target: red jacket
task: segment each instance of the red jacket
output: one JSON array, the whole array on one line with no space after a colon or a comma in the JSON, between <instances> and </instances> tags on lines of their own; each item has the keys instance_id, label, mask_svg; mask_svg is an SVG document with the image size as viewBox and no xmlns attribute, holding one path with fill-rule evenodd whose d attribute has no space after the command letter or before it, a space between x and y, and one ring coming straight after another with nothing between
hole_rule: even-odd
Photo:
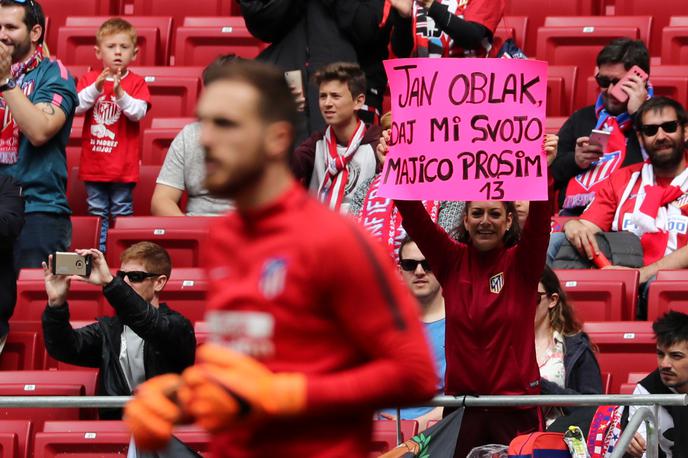
<instances>
[{"instance_id":1,"label":"red jacket","mask_svg":"<svg viewBox=\"0 0 688 458\"><path fill-rule=\"evenodd\" d=\"M446 312L446 393L452 395L506 395L539 394L539 374L534 345L534 320L537 286L543 271L549 238L551 207L549 201L531 202L529 216L517 246L481 253L472 246L456 242L439 226L433 223L422 205L417 202L395 201L403 217L403 226L428 260L443 289Z\"/></svg>"},{"instance_id":2,"label":"red jacket","mask_svg":"<svg viewBox=\"0 0 688 458\"><path fill-rule=\"evenodd\" d=\"M384 249L352 221L330 211L310 197L295 181L292 188L275 202L260 210L230 213L211 228L209 260L209 310L231 312L226 338L257 357L273 371L299 371L307 375L307 414L301 417L236 428L213 439L213 457L368 457L373 411L382 407L422 401L432 397L435 387L433 365L420 322L417 302L401 281ZM272 330L265 324L274 321Z\"/></svg>"}]
</instances>

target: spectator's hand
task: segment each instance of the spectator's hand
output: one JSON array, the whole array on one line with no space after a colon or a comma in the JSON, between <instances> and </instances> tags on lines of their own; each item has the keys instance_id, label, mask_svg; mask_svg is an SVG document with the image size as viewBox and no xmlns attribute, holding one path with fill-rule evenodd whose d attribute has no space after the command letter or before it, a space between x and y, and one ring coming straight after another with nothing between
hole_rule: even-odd
<instances>
[{"instance_id":1,"label":"spectator's hand","mask_svg":"<svg viewBox=\"0 0 688 458\"><path fill-rule=\"evenodd\" d=\"M102 92L103 91L103 87L106 80L110 75L110 71L109 67L105 67L94 83L96 88L98 92Z\"/></svg>"},{"instance_id":2,"label":"spectator's hand","mask_svg":"<svg viewBox=\"0 0 688 458\"><path fill-rule=\"evenodd\" d=\"M376 155L377 159L380 164L384 164L385 159L389 149L388 142L389 144L391 134L391 130L388 129L383 131L380 140L376 149Z\"/></svg>"},{"instance_id":3,"label":"spectator's hand","mask_svg":"<svg viewBox=\"0 0 688 458\"><path fill-rule=\"evenodd\" d=\"M646 450L646 443L644 439L640 434L636 432L629 445L626 451L627 453L636 458L641 458Z\"/></svg>"},{"instance_id":4,"label":"spectator's hand","mask_svg":"<svg viewBox=\"0 0 688 458\"><path fill-rule=\"evenodd\" d=\"M591 164L599 159L603 154L603 148L599 145L590 143L590 138L586 136L580 137L576 140L575 155L575 163L582 169L587 169Z\"/></svg>"},{"instance_id":5,"label":"spectator's hand","mask_svg":"<svg viewBox=\"0 0 688 458\"><path fill-rule=\"evenodd\" d=\"M546 154L548 167L550 166L556 157L559 137L554 134L546 134L544 138L543 147Z\"/></svg>"},{"instance_id":6,"label":"spectator's hand","mask_svg":"<svg viewBox=\"0 0 688 458\"><path fill-rule=\"evenodd\" d=\"M212 433L230 427L239 420L245 421L270 416L286 416L298 414L306 407L306 386L305 375L298 373L274 373L257 360L220 345L206 344L199 348L196 355L197 363L182 374L184 385L179 392L179 398L184 408L203 427Z\"/></svg>"},{"instance_id":7,"label":"spectator's hand","mask_svg":"<svg viewBox=\"0 0 688 458\"><path fill-rule=\"evenodd\" d=\"M42 262L46 292L48 297L48 305L51 307L58 307L63 305L66 301L70 286L71 279L69 276L61 275L54 275L51 271L49 267L52 263L53 254L51 254L48 259L48 263Z\"/></svg>"},{"instance_id":8,"label":"spectator's hand","mask_svg":"<svg viewBox=\"0 0 688 458\"><path fill-rule=\"evenodd\" d=\"M436 0L416 0L417 3L421 6L427 9L429 9L434 2Z\"/></svg>"},{"instance_id":9,"label":"spectator's hand","mask_svg":"<svg viewBox=\"0 0 688 458\"><path fill-rule=\"evenodd\" d=\"M305 96L302 90L299 90L296 86L290 85L289 87L291 92L294 97L295 102L297 107L297 111L304 112L305 108L305 100L306 102Z\"/></svg>"},{"instance_id":10,"label":"spectator's hand","mask_svg":"<svg viewBox=\"0 0 688 458\"><path fill-rule=\"evenodd\" d=\"M118 99L122 98L125 93L125 92L121 86L121 68L117 68L117 72L114 76L113 90L115 95Z\"/></svg>"},{"instance_id":11,"label":"spectator's hand","mask_svg":"<svg viewBox=\"0 0 688 458\"><path fill-rule=\"evenodd\" d=\"M11 52L8 46L0 42L0 81L3 81L11 76L11 71L12 59Z\"/></svg>"},{"instance_id":12,"label":"spectator's hand","mask_svg":"<svg viewBox=\"0 0 688 458\"><path fill-rule=\"evenodd\" d=\"M176 374L166 374L152 378L137 387L134 399L126 404L124 412L124 420L133 435L137 448L147 451L153 451L161 449L170 441L174 424L181 421L183 414L182 410L173 400L176 393L181 383L181 377Z\"/></svg>"},{"instance_id":13,"label":"spectator's hand","mask_svg":"<svg viewBox=\"0 0 688 458\"><path fill-rule=\"evenodd\" d=\"M73 276L69 278L90 283L99 286L104 286L110 283L113 279L103 253L96 249L76 249L76 253L83 256L90 255L92 256L92 263L90 277Z\"/></svg>"},{"instance_id":14,"label":"spectator's hand","mask_svg":"<svg viewBox=\"0 0 688 458\"><path fill-rule=\"evenodd\" d=\"M564 225L564 230L566 237L569 241L579 252L583 256L590 260L597 254L600 252L594 233L589 227L577 220L570 220Z\"/></svg>"},{"instance_id":15,"label":"spectator's hand","mask_svg":"<svg viewBox=\"0 0 688 458\"><path fill-rule=\"evenodd\" d=\"M622 84L621 88L629 97L627 104L627 111L630 115L634 114L647 99L648 93L644 81L638 76L634 74L627 81Z\"/></svg>"},{"instance_id":16,"label":"spectator's hand","mask_svg":"<svg viewBox=\"0 0 688 458\"><path fill-rule=\"evenodd\" d=\"M412 15L413 7L413 0L390 0L392 7L396 9L400 16L407 18Z\"/></svg>"}]
</instances>

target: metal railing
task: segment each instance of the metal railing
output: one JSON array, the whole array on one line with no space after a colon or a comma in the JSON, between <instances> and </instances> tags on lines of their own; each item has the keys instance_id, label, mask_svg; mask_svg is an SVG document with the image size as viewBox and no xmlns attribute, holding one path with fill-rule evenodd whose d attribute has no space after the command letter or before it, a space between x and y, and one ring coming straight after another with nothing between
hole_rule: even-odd
<instances>
[{"instance_id":1,"label":"metal railing","mask_svg":"<svg viewBox=\"0 0 688 458\"><path fill-rule=\"evenodd\" d=\"M612 405L641 406L630 419L612 454L612 458L621 458L633 436L643 422L646 424L647 438L647 458L656 458L658 443L657 406L688 406L688 394L672 394L668 395L534 395L512 396L437 396L422 406L465 407L513 407L546 406L569 407ZM72 407L95 408L115 408L124 406L132 397L129 396L0 396L0 408L61 408ZM400 415L397 415L397 437L401 439L400 426ZM653 405L654 411L647 407Z\"/></svg>"}]
</instances>

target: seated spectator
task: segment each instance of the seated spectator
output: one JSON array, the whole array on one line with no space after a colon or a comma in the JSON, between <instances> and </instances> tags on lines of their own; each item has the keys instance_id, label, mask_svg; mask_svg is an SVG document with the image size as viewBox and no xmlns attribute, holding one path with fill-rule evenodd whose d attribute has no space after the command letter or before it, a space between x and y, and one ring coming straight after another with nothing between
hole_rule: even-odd
<instances>
[{"instance_id":1,"label":"seated spectator","mask_svg":"<svg viewBox=\"0 0 688 458\"><path fill-rule=\"evenodd\" d=\"M196 342L193 327L190 321L159 301L159 296L170 276L171 262L166 250L153 242L140 242L126 249L121 256L121 266L116 276L112 275L102 253L96 249L76 250L79 255L92 255L92 269L89 277L54 275L44 262L43 266L48 303L41 317L46 349L53 358L69 364L99 368L99 394L111 396L130 395L139 384L152 377L169 372L180 373L194 362ZM68 295L71 281L77 280L104 287L102 292L116 313L111 317L99 317L95 323L74 330L69 321ZM101 411L101 419L118 419L121 415L121 409Z\"/></svg>"},{"instance_id":2,"label":"seated spectator","mask_svg":"<svg viewBox=\"0 0 688 458\"><path fill-rule=\"evenodd\" d=\"M637 395L656 394L688 394L688 315L675 311L670 311L658 319L653 324L653 329L657 342L657 354L658 368L638 383L633 394ZM658 406L659 451L661 456L672 457L683 457L688 456L688 407L666 407ZM644 422L639 428L627 450L628 455L638 458L646 456L647 435ZM628 418L631 418L640 406L630 406Z\"/></svg>"},{"instance_id":3,"label":"seated spectator","mask_svg":"<svg viewBox=\"0 0 688 458\"><path fill-rule=\"evenodd\" d=\"M484 57L491 50L494 33L498 23L504 14L505 0L467 0L459 2L455 0L391 0L390 2L401 18L406 18L395 22L391 38L392 51L399 57L406 57L413 55L419 57Z\"/></svg>"},{"instance_id":4,"label":"seated spectator","mask_svg":"<svg viewBox=\"0 0 688 458\"><path fill-rule=\"evenodd\" d=\"M402 241L399 251L399 264L402 277L418 301L421 307L421 318L424 324L427 338L433 351L438 379L438 393L443 393L446 364L444 347L445 329L445 313L441 287L430 266L416 244L408 237ZM426 430L428 420L441 420L443 407L416 407L401 409L401 419L416 419L419 423L419 431ZM387 409L379 414L381 419L396 419L396 409Z\"/></svg>"},{"instance_id":5,"label":"seated spectator","mask_svg":"<svg viewBox=\"0 0 688 458\"><path fill-rule=\"evenodd\" d=\"M628 230L640 237L644 255L644 265L651 265L688 243L685 225L687 211L688 173L686 169L685 144L688 135L686 110L677 102L664 96L647 100L638 110L635 122L640 143L649 156L649 160L616 171L597 192L594 200L578 220L569 220L564 227L566 239L590 260L599 250L594 234L600 232ZM645 311L640 309L639 316L643 318Z\"/></svg>"},{"instance_id":6,"label":"seated spectator","mask_svg":"<svg viewBox=\"0 0 688 458\"><path fill-rule=\"evenodd\" d=\"M635 75L621 87L628 96L627 102L620 102L610 93L630 68L636 65L650 74L650 60L648 51L642 41L625 38L613 39L599 52L596 62L598 71L595 77L600 90L596 102L573 113L559 130L558 154L551 167L551 173L559 194L560 213L565 216L578 216L593 199L596 192L616 169L644 161L633 124L633 116L647 98L652 96L652 88ZM606 148L590 142L590 134L593 129L609 131L610 135Z\"/></svg>"},{"instance_id":7,"label":"seated spectator","mask_svg":"<svg viewBox=\"0 0 688 458\"><path fill-rule=\"evenodd\" d=\"M187 192L186 216L214 216L223 215L232 208L231 202L227 199L212 197L204 186L205 174L205 155L204 150L199 141L200 135L200 125L197 121L185 126L175 138L171 144L159 173L151 202L151 213L156 216L185 216L180 207L180 203L184 192ZM234 53L218 57L203 70L203 83L206 84L208 72L236 59Z\"/></svg>"},{"instance_id":8,"label":"seated spectator","mask_svg":"<svg viewBox=\"0 0 688 458\"><path fill-rule=\"evenodd\" d=\"M24 224L24 203L21 193L21 189L15 180L8 176L0 175L0 257L3 261L0 265L0 353L2 353L9 330L9 321L14 311L17 295L17 272L14 267L13 256L14 246Z\"/></svg>"},{"instance_id":9,"label":"seated spectator","mask_svg":"<svg viewBox=\"0 0 688 458\"><path fill-rule=\"evenodd\" d=\"M590 341L585 333L581 332L582 327L575 317L574 312L556 275L549 267L545 266L538 288L537 297L537 308L535 314L535 345L537 362L540 370L542 394L601 394L603 390L600 369L591 347ZM560 409L550 408L546 413L547 426L559 415Z\"/></svg>"},{"instance_id":10,"label":"seated spectator","mask_svg":"<svg viewBox=\"0 0 688 458\"><path fill-rule=\"evenodd\" d=\"M319 107L328 127L323 131L316 132L295 150L292 160L292 169L297 177L321 201L332 209L345 213L349 211L352 194L378 172L378 163L375 152L381 133L380 127L376 126L367 127L358 117L357 112L365 102L365 76L357 64L341 62L328 65L316 72L314 77L319 87L320 102Z\"/></svg>"}]
</instances>

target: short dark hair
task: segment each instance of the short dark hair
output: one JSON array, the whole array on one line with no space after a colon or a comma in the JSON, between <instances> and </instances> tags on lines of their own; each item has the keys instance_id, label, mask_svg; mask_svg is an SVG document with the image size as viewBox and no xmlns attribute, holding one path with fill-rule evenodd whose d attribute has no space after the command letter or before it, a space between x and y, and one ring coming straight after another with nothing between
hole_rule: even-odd
<instances>
[{"instance_id":1,"label":"short dark hair","mask_svg":"<svg viewBox=\"0 0 688 458\"><path fill-rule=\"evenodd\" d=\"M609 42L600 52L597 57L596 63L598 67L607 64L615 64L622 63L627 71L636 64L649 75L650 73L650 58L648 50L641 40L633 40L624 36L623 38L617 38Z\"/></svg>"},{"instance_id":2,"label":"short dark hair","mask_svg":"<svg viewBox=\"0 0 688 458\"><path fill-rule=\"evenodd\" d=\"M17 6L21 6L24 10L24 17L23 21L30 32L35 25L40 25L42 30L41 34L38 41L38 44L42 44L45 36L45 16L41 6L36 0L26 0L23 4L12 0L0 0L0 7Z\"/></svg>"},{"instance_id":3,"label":"short dark hair","mask_svg":"<svg viewBox=\"0 0 688 458\"><path fill-rule=\"evenodd\" d=\"M411 243L415 243L411 238L410 236L406 235L402 240L399 247L398 252L398 257L399 261L403 260L402 254L403 248L407 245Z\"/></svg>"},{"instance_id":4,"label":"short dark hair","mask_svg":"<svg viewBox=\"0 0 688 458\"><path fill-rule=\"evenodd\" d=\"M209 64L205 67L202 73L202 80L204 85L208 85L208 79L207 75L210 74L216 70L216 67L220 67L236 60L240 59L237 55L233 53L228 53L230 54L221 55L216 58Z\"/></svg>"},{"instance_id":5,"label":"short dark hair","mask_svg":"<svg viewBox=\"0 0 688 458\"><path fill-rule=\"evenodd\" d=\"M668 347L681 342L688 342L688 315L680 312L671 310L653 322L652 326L658 345L664 347Z\"/></svg>"},{"instance_id":6,"label":"short dark hair","mask_svg":"<svg viewBox=\"0 0 688 458\"><path fill-rule=\"evenodd\" d=\"M227 63L207 68L204 74L206 86L218 81L237 81L245 83L256 89L259 95L258 106L258 112L262 120L270 123L275 122L286 121L295 126L297 117L296 103L284 76L283 71L271 64L253 60L236 59Z\"/></svg>"},{"instance_id":7,"label":"short dark hair","mask_svg":"<svg viewBox=\"0 0 688 458\"><path fill-rule=\"evenodd\" d=\"M517 210L513 201L501 201L507 213L512 215L512 223L510 227L504 235L503 241L506 248L511 247L516 245L520 238L521 229L518 223ZM472 201L466 201L465 204L464 210L459 219L459 223L451 232L451 236L458 241L464 243L470 243L470 236L464 225L464 220L470 208Z\"/></svg>"},{"instance_id":8,"label":"short dark hair","mask_svg":"<svg viewBox=\"0 0 688 458\"><path fill-rule=\"evenodd\" d=\"M334 81L340 81L347 84L353 98L366 93L366 80L365 75L358 64L347 62L337 62L326 65L315 72L313 79L318 86L325 82Z\"/></svg>"},{"instance_id":9,"label":"short dark hair","mask_svg":"<svg viewBox=\"0 0 688 458\"><path fill-rule=\"evenodd\" d=\"M688 121L688 115L682 105L677 101L668 97L662 96L653 97L645 101L634 115L634 127L637 132L642 127L644 115L649 112L661 112L667 107L672 108L675 112L680 126L685 126Z\"/></svg>"}]
</instances>

